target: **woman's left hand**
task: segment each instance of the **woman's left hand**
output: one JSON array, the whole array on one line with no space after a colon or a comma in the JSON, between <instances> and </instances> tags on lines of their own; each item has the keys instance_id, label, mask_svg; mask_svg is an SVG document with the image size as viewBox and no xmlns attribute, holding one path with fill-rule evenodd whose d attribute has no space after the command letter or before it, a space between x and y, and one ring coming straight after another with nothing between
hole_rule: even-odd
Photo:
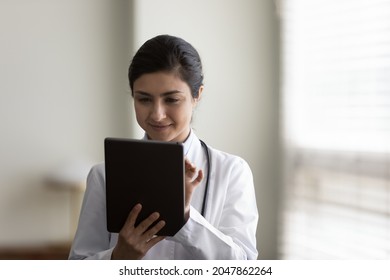
<instances>
[{"instance_id":1,"label":"woman's left hand","mask_svg":"<svg viewBox=\"0 0 390 280\"><path fill-rule=\"evenodd\" d=\"M197 170L196 166L192 163L186 158L185 159L185 219L188 220L190 211L190 204L193 192L202 180L203 178L203 171L201 170Z\"/></svg>"}]
</instances>

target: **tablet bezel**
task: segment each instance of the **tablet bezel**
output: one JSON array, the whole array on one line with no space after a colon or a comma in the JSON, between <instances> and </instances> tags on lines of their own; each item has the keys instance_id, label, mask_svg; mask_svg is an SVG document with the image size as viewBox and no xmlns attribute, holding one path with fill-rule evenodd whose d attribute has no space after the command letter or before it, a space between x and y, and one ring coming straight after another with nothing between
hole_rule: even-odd
<instances>
[{"instance_id":1,"label":"tablet bezel","mask_svg":"<svg viewBox=\"0 0 390 280\"><path fill-rule=\"evenodd\" d=\"M136 225L154 212L160 212L160 220L164 220L166 224L157 235L168 236L172 236L176 234L185 223L184 212L184 155L183 146L181 143L144 140L138 140L123 138L113 138L109 137L104 140L105 159L106 191L106 208L107 230L110 232L119 232L123 226L128 216L130 211L137 203L141 203L143 207L141 212L137 218Z\"/></svg>"}]
</instances>

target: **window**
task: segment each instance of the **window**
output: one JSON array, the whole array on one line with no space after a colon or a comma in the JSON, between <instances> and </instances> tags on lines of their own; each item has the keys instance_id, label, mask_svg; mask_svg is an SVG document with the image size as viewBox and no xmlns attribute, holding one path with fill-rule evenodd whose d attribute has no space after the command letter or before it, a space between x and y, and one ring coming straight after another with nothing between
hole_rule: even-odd
<instances>
[{"instance_id":1,"label":"window","mask_svg":"<svg viewBox=\"0 0 390 280\"><path fill-rule=\"evenodd\" d=\"M390 259L390 0L281 0L282 50L282 114L285 155L284 202L280 248L281 259Z\"/></svg>"}]
</instances>

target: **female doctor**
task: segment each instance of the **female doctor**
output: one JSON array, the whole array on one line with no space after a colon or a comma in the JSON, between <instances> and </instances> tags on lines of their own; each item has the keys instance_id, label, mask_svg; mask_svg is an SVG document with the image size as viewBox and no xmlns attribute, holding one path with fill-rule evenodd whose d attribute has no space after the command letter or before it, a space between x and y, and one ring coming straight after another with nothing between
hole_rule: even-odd
<instances>
[{"instance_id":1,"label":"female doctor","mask_svg":"<svg viewBox=\"0 0 390 280\"><path fill-rule=\"evenodd\" d=\"M180 38L167 35L160 35L149 40L137 51L130 65L128 76L134 102L137 122L145 132L144 141L151 140L182 142L184 146L185 158L185 225L172 237L157 236L158 231L165 226L165 221L160 221L150 228L153 223L159 219L159 214L155 212L135 227L135 221L143 206L138 204L130 212L127 220L119 233L107 232L106 221L105 190L105 174L104 163L94 166L89 173L78 226L69 257L71 259L256 259L258 253L256 247L256 232L258 217L252 174L248 164L242 159L208 146L196 136L191 127L192 114L201 97L204 86L201 61L198 52L187 42Z\"/></svg>"}]
</instances>

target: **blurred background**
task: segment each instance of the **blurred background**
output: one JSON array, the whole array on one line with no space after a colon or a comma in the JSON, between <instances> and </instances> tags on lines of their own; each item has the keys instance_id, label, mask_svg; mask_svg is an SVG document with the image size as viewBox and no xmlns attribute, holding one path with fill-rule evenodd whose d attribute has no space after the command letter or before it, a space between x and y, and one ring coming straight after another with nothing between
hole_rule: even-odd
<instances>
[{"instance_id":1,"label":"blurred background","mask_svg":"<svg viewBox=\"0 0 390 280\"><path fill-rule=\"evenodd\" d=\"M193 127L199 137L211 146L244 157L252 168L260 217L257 234L259 259L390 259L390 0L167 0L163 1L151 0L0 0L0 259L66 259L76 225L87 174L91 165L103 161L103 141L105 137L140 137L142 133L136 124L127 78L127 69L132 56L145 40L159 34L169 34L183 37L198 49L204 63L205 91L202 100L195 113Z\"/></svg>"}]
</instances>

